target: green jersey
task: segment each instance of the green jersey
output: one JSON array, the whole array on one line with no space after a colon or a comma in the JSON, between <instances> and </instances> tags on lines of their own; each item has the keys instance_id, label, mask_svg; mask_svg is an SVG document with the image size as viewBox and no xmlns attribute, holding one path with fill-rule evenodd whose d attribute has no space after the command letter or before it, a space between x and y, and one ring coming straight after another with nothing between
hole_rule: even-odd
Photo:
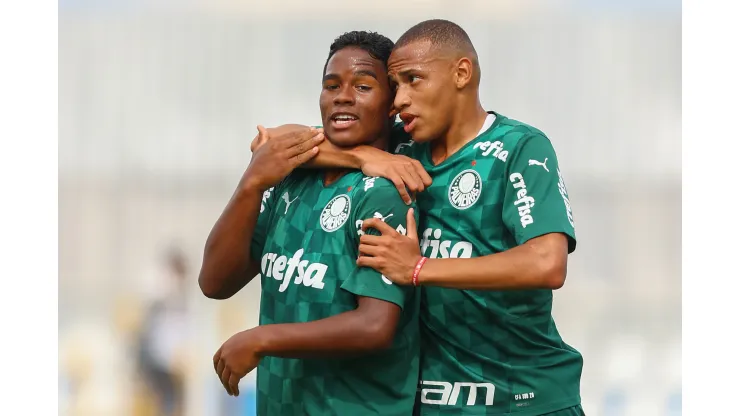
<instances>
[{"instance_id":1,"label":"green jersey","mask_svg":"<svg viewBox=\"0 0 740 416\"><path fill-rule=\"evenodd\" d=\"M399 305L402 313L393 344L389 349L357 358L301 359L264 357L257 368L257 415L409 415L414 405L419 373L419 346L418 313L420 296L417 290L396 285L376 271L356 266L362 221L369 218L379 218L405 234L407 206L401 199L395 187L386 179L365 177L359 172L348 173L330 185L323 185L323 172L302 170L293 173L277 186L264 193L261 209L251 246L252 258L260 263L262 288L259 325L308 322L354 310L357 306L357 296L376 298Z\"/></svg>"},{"instance_id":2,"label":"green jersey","mask_svg":"<svg viewBox=\"0 0 740 416\"><path fill-rule=\"evenodd\" d=\"M422 415L539 415L579 404L582 356L562 340L551 315L553 294L551 290L488 291L449 289L429 286L422 289L421 323L422 349L420 398ZM476 138L437 166L432 163L429 143L402 142L395 150L420 161L433 179L431 187L417 196L417 204L421 213L419 225L420 247L423 255L430 258L471 258L502 252L548 233L562 233L568 236L570 253L576 246L573 217L566 188L552 144L540 130L500 115L488 115L496 120Z\"/></svg>"}]
</instances>

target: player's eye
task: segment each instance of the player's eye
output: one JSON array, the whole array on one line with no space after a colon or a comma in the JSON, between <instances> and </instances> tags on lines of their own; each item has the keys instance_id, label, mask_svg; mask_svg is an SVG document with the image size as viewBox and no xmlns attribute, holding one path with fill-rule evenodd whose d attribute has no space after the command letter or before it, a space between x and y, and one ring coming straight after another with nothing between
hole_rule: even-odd
<instances>
[{"instance_id":1,"label":"player's eye","mask_svg":"<svg viewBox=\"0 0 740 416\"><path fill-rule=\"evenodd\" d=\"M324 89L329 90L335 90L339 88L339 86L335 84L325 84L324 87Z\"/></svg>"},{"instance_id":2,"label":"player's eye","mask_svg":"<svg viewBox=\"0 0 740 416\"><path fill-rule=\"evenodd\" d=\"M408 76L408 81L410 84L414 84L422 78L417 75L413 75L413 74Z\"/></svg>"},{"instance_id":3,"label":"player's eye","mask_svg":"<svg viewBox=\"0 0 740 416\"><path fill-rule=\"evenodd\" d=\"M360 91L365 92L372 90L370 89L373 89L369 86L365 85L359 85L355 87Z\"/></svg>"}]
</instances>

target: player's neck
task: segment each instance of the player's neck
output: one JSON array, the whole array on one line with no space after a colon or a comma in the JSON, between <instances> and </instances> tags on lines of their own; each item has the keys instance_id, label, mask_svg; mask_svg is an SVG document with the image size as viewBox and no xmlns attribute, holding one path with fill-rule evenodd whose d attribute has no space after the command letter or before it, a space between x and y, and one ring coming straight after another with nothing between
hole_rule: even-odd
<instances>
[{"instance_id":1,"label":"player's neck","mask_svg":"<svg viewBox=\"0 0 740 416\"><path fill-rule=\"evenodd\" d=\"M476 138L484 124L488 114L476 96L474 100L464 100L461 104L457 105L453 117L453 121L450 127L442 138L434 142L432 146L432 156L435 164L440 163L462 148L468 143Z\"/></svg>"},{"instance_id":2,"label":"player's neck","mask_svg":"<svg viewBox=\"0 0 740 416\"><path fill-rule=\"evenodd\" d=\"M348 173L352 171L352 169L340 168L330 168L324 170L324 180L323 182L325 186L330 185L338 180L343 176ZM387 146L388 146L390 131L383 133L380 138L371 143L366 145L377 148L384 151L388 151Z\"/></svg>"}]
</instances>

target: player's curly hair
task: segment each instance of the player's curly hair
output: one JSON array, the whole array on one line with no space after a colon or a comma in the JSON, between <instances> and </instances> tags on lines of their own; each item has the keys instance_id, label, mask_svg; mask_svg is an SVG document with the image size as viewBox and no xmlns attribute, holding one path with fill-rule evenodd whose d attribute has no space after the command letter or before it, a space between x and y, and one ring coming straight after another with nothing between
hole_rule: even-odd
<instances>
[{"instance_id":1,"label":"player's curly hair","mask_svg":"<svg viewBox=\"0 0 740 416\"><path fill-rule=\"evenodd\" d=\"M375 32L361 31L351 31L341 35L334 40L330 47L329 54L325 63L323 73L325 74L328 62L335 53L347 47L356 47L366 51L374 58L382 62L387 67L388 60L394 47L394 42L388 38Z\"/></svg>"}]
</instances>

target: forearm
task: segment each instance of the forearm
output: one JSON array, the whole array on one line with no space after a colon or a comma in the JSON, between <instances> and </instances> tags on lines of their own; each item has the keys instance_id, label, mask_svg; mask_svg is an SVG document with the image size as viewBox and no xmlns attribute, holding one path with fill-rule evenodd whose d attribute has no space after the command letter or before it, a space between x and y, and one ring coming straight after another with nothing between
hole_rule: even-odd
<instances>
[{"instance_id":1,"label":"forearm","mask_svg":"<svg viewBox=\"0 0 740 416\"><path fill-rule=\"evenodd\" d=\"M384 329L379 327L384 323L363 316L357 309L320 320L302 323L263 325L252 330L259 332L258 336L260 343L257 353L261 356L271 356L289 358L304 358L349 357L363 355L387 347L392 339L395 325L391 328L390 337L383 335Z\"/></svg>"},{"instance_id":2,"label":"forearm","mask_svg":"<svg viewBox=\"0 0 740 416\"><path fill-rule=\"evenodd\" d=\"M202 266L199 277L199 284L204 294L208 297L222 299L231 297L252 279L256 273L256 267L250 259L250 249L252 237L259 213L262 196L262 191L258 188L250 185L243 180L214 226L208 237L205 247Z\"/></svg>"},{"instance_id":3,"label":"forearm","mask_svg":"<svg viewBox=\"0 0 740 416\"><path fill-rule=\"evenodd\" d=\"M302 167L312 169L339 168L362 169L362 158L367 150L363 148L375 149L369 146L357 146L353 148L342 148L334 145L328 140L324 140L319 146L319 153L312 159L305 163Z\"/></svg>"},{"instance_id":4,"label":"forearm","mask_svg":"<svg viewBox=\"0 0 740 416\"><path fill-rule=\"evenodd\" d=\"M540 244L534 240L500 253L469 259L428 259L419 273L419 284L422 285L471 290L519 290L542 289L557 289L563 285L567 266L562 257L567 257L553 250L545 244Z\"/></svg>"}]
</instances>

